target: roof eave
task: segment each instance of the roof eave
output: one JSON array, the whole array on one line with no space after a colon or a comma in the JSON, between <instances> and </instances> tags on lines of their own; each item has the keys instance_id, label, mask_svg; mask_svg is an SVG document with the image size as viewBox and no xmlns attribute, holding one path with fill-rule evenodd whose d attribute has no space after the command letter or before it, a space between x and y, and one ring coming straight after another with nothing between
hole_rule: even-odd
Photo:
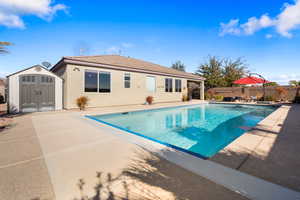
<instances>
[{"instance_id":1,"label":"roof eave","mask_svg":"<svg viewBox=\"0 0 300 200\"><path fill-rule=\"evenodd\" d=\"M65 57L62 57L49 71L53 72L55 70L61 66L64 62Z\"/></svg>"},{"instance_id":2,"label":"roof eave","mask_svg":"<svg viewBox=\"0 0 300 200\"><path fill-rule=\"evenodd\" d=\"M194 78L187 75L188 76L183 75L179 75L167 73L160 72L147 70L143 70L134 68L130 68L114 65L108 64L83 61L79 61L75 59L72 59L67 57L63 57L51 70L51 71L60 66L61 66L62 63L67 64L76 64L80 65L97 67L101 67L118 70L130 71L146 73L162 75L169 76L184 78L189 80L202 81L206 79L200 76L198 77L200 78Z\"/></svg>"}]
</instances>

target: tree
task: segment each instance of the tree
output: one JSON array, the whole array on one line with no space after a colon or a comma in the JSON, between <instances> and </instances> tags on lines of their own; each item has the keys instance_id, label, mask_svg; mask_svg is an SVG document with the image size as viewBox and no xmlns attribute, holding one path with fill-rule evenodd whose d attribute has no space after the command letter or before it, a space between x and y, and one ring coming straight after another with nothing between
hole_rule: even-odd
<instances>
[{"instance_id":1,"label":"tree","mask_svg":"<svg viewBox=\"0 0 300 200\"><path fill-rule=\"evenodd\" d=\"M224 80L222 66L223 62L224 61L214 56L210 56L206 62L206 63L200 65L197 70L196 73L197 74L205 78L206 78L205 84L206 88L221 87L226 85Z\"/></svg>"},{"instance_id":2,"label":"tree","mask_svg":"<svg viewBox=\"0 0 300 200\"><path fill-rule=\"evenodd\" d=\"M176 61L176 62L172 64L171 68L181 71L185 71L185 65L180 61Z\"/></svg>"},{"instance_id":3,"label":"tree","mask_svg":"<svg viewBox=\"0 0 300 200\"><path fill-rule=\"evenodd\" d=\"M300 86L300 81L295 80L291 80L290 82L289 80L289 85L294 86Z\"/></svg>"},{"instance_id":4,"label":"tree","mask_svg":"<svg viewBox=\"0 0 300 200\"><path fill-rule=\"evenodd\" d=\"M279 84L275 82L271 82L263 84L267 87L272 86L278 86Z\"/></svg>"},{"instance_id":5,"label":"tree","mask_svg":"<svg viewBox=\"0 0 300 200\"><path fill-rule=\"evenodd\" d=\"M230 87L232 87L234 81L239 79L246 75L248 73L247 66L244 61L240 58L239 58L235 60L229 59L228 58L223 60L223 74L225 82L225 86Z\"/></svg>"},{"instance_id":6,"label":"tree","mask_svg":"<svg viewBox=\"0 0 300 200\"><path fill-rule=\"evenodd\" d=\"M287 94L288 94L288 90L286 88L282 87L276 87L275 89L278 95L279 99L280 100L284 100L285 99Z\"/></svg>"},{"instance_id":7,"label":"tree","mask_svg":"<svg viewBox=\"0 0 300 200\"><path fill-rule=\"evenodd\" d=\"M7 49L5 48L8 46L13 45L9 42L6 42L0 41L0 54L2 54L9 53Z\"/></svg>"}]
</instances>

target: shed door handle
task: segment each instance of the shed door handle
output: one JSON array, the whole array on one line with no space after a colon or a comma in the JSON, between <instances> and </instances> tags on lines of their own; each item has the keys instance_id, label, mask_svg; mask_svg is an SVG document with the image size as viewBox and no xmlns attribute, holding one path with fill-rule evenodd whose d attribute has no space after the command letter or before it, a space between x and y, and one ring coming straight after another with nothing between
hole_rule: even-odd
<instances>
[{"instance_id":1,"label":"shed door handle","mask_svg":"<svg viewBox=\"0 0 300 200\"><path fill-rule=\"evenodd\" d=\"M42 91L35 91L35 94L38 95L42 95Z\"/></svg>"}]
</instances>

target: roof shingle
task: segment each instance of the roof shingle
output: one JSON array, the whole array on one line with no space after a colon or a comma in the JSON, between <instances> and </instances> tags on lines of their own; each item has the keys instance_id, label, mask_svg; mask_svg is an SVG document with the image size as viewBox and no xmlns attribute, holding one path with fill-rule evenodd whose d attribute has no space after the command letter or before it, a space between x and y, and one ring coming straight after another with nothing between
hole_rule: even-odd
<instances>
[{"instance_id":1,"label":"roof shingle","mask_svg":"<svg viewBox=\"0 0 300 200\"><path fill-rule=\"evenodd\" d=\"M203 78L197 75L190 73L184 72L170 68L166 67L160 65L145 61L129 57L127 57L116 55L98 55L96 56L73 56L63 57L63 59L77 61L82 62L86 62L90 63L99 64L111 65L116 67L120 67L130 69L140 70L153 72L157 72L167 74L189 78L194 79L203 80Z\"/></svg>"}]
</instances>

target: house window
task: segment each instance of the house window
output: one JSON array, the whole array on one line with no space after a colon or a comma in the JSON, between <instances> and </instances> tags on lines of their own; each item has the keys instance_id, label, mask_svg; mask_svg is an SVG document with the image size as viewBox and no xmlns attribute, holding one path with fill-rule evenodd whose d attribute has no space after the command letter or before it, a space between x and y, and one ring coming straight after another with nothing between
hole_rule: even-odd
<instances>
[{"instance_id":1,"label":"house window","mask_svg":"<svg viewBox=\"0 0 300 200\"><path fill-rule=\"evenodd\" d=\"M181 80L177 79L175 81L175 92L181 92L182 91L182 87Z\"/></svg>"},{"instance_id":2,"label":"house window","mask_svg":"<svg viewBox=\"0 0 300 200\"><path fill-rule=\"evenodd\" d=\"M130 82L131 80L130 73L125 73L124 76L124 87L126 88L130 88Z\"/></svg>"},{"instance_id":3,"label":"house window","mask_svg":"<svg viewBox=\"0 0 300 200\"><path fill-rule=\"evenodd\" d=\"M155 92L156 86L156 81L155 77L151 76L147 76L146 79L146 87L149 92Z\"/></svg>"},{"instance_id":4,"label":"house window","mask_svg":"<svg viewBox=\"0 0 300 200\"><path fill-rule=\"evenodd\" d=\"M172 92L173 90L172 82L172 78L166 78L165 81L165 92Z\"/></svg>"},{"instance_id":5,"label":"house window","mask_svg":"<svg viewBox=\"0 0 300 200\"><path fill-rule=\"evenodd\" d=\"M97 82L98 72L96 71L86 70L85 73L85 92L97 92Z\"/></svg>"},{"instance_id":6,"label":"house window","mask_svg":"<svg viewBox=\"0 0 300 200\"><path fill-rule=\"evenodd\" d=\"M108 72L99 72L99 92L102 93L109 93L111 90L111 80L110 73Z\"/></svg>"},{"instance_id":7,"label":"house window","mask_svg":"<svg viewBox=\"0 0 300 200\"><path fill-rule=\"evenodd\" d=\"M98 92L105 93L110 92L111 85L110 81L111 83L110 73L108 72L101 72L90 70L85 70L85 92Z\"/></svg>"}]
</instances>

